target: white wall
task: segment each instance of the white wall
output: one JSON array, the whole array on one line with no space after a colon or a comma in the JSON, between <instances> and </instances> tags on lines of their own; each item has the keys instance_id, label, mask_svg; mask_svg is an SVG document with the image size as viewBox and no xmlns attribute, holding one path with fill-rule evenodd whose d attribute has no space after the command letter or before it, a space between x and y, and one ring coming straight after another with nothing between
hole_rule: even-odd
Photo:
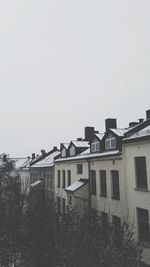
<instances>
[{"instance_id":1,"label":"white wall","mask_svg":"<svg viewBox=\"0 0 150 267\"><path fill-rule=\"evenodd\" d=\"M123 148L124 159L125 169L126 189L127 199L126 198L127 204L126 215L129 217L129 221L131 224L134 223L136 237L138 237L137 219L136 208L140 208L149 210L149 215L150 213L150 192L148 191L140 190L136 190L136 182L135 167L135 163L134 158L139 156L143 157L144 155L146 158L147 174L148 190L150 190L150 145L149 141L140 141L137 143L138 142L133 143L125 144L124 143Z\"/></svg>"}]
</instances>

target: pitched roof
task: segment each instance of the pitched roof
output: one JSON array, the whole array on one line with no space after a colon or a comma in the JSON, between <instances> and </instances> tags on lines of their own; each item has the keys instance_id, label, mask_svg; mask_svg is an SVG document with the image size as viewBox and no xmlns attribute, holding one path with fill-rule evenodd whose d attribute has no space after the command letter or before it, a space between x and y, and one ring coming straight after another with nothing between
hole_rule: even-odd
<instances>
[{"instance_id":1,"label":"pitched roof","mask_svg":"<svg viewBox=\"0 0 150 267\"><path fill-rule=\"evenodd\" d=\"M54 163L55 158L59 156L60 154L60 152L58 151L56 151L47 156L43 159L42 159L33 165L32 164L31 168L36 168L47 167L51 167L55 164Z\"/></svg>"},{"instance_id":2,"label":"pitched roof","mask_svg":"<svg viewBox=\"0 0 150 267\"><path fill-rule=\"evenodd\" d=\"M76 147L88 148L89 146L89 142L85 141L78 141L74 140L76 141L71 141L74 145Z\"/></svg>"},{"instance_id":3,"label":"pitched roof","mask_svg":"<svg viewBox=\"0 0 150 267\"><path fill-rule=\"evenodd\" d=\"M103 138L104 134L105 133L95 133L94 136L96 136L101 140Z\"/></svg>"},{"instance_id":4,"label":"pitched roof","mask_svg":"<svg viewBox=\"0 0 150 267\"><path fill-rule=\"evenodd\" d=\"M116 128L118 129L111 129L113 128L109 129L117 135L117 136L121 137L125 136L124 135L127 131L127 129L122 129Z\"/></svg>"},{"instance_id":5,"label":"pitched roof","mask_svg":"<svg viewBox=\"0 0 150 267\"><path fill-rule=\"evenodd\" d=\"M67 191L74 192L81 188L83 186L87 184L88 180L87 181L83 181L83 179L81 180L79 180L75 182L69 186L64 189Z\"/></svg>"},{"instance_id":6,"label":"pitched roof","mask_svg":"<svg viewBox=\"0 0 150 267\"><path fill-rule=\"evenodd\" d=\"M141 130L136 132L137 133L134 133L128 137L123 139L123 141L125 141L135 139L139 139L143 137L147 137L150 136L150 125Z\"/></svg>"},{"instance_id":7,"label":"pitched roof","mask_svg":"<svg viewBox=\"0 0 150 267\"><path fill-rule=\"evenodd\" d=\"M62 145L66 148L64 149L68 149L69 145L69 143L62 143Z\"/></svg>"}]
</instances>

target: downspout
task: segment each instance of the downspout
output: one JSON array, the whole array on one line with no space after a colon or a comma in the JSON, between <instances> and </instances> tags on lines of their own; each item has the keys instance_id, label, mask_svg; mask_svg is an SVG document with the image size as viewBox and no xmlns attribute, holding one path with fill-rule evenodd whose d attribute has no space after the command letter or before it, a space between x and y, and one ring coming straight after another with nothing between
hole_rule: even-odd
<instances>
[{"instance_id":1,"label":"downspout","mask_svg":"<svg viewBox=\"0 0 150 267\"><path fill-rule=\"evenodd\" d=\"M91 169L90 160L87 160L88 166L88 174L89 186L88 190L89 188L89 193L88 191L89 195L89 205L88 209L89 223L90 227L91 225Z\"/></svg>"}]
</instances>

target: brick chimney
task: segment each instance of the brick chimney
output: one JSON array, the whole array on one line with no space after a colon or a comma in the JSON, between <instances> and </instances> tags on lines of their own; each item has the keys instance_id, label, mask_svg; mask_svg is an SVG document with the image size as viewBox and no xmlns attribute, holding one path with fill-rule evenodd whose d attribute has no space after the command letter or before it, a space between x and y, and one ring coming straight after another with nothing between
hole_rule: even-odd
<instances>
[{"instance_id":1,"label":"brick chimney","mask_svg":"<svg viewBox=\"0 0 150 267\"><path fill-rule=\"evenodd\" d=\"M105 128L107 132L110 128L115 129L117 128L117 120L114 118L107 118L105 121Z\"/></svg>"},{"instance_id":2,"label":"brick chimney","mask_svg":"<svg viewBox=\"0 0 150 267\"><path fill-rule=\"evenodd\" d=\"M85 129L85 141L90 141L94 134L94 127L86 126Z\"/></svg>"}]
</instances>

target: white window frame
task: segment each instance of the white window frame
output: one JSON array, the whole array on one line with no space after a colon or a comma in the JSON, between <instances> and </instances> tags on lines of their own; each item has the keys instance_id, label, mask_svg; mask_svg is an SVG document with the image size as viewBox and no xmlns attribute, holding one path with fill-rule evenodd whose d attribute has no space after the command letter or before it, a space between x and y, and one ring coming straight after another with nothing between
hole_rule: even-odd
<instances>
[{"instance_id":1,"label":"white window frame","mask_svg":"<svg viewBox=\"0 0 150 267\"><path fill-rule=\"evenodd\" d=\"M64 147L61 152L61 156L64 157L66 157L66 149Z\"/></svg>"},{"instance_id":2,"label":"white window frame","mask_svg":"<svg viewBox=\"0 0 150 267\"><path fill-rule=\"evenodd\" d=\"M75 147L72 145L69 150L70 157L71 156L75 156Z\"/></svg>"},{"instance_id":3,"label":"white window frame","mask_svg":"<svg viewBox=\"0 0 150 267\"><path fill-rule=\"evenodd\" d=\"M105 149L107 150L116 148L116 138L114 137L112 137L105 140ZM112 145L113 141L115 141L115 145Z\"/></svg>"},{"instance_id":4,"label":"white window frame","mask_svg":"<svg viewBox=\"0 0 150 267\"><path fill-rule=\"evenodd\" d=\"M91 152L100 152L100 142L96 140L97 141L92 142L91 147ZM98 148L97 146L98 144Z\"/></svg>"}]
</instances>

